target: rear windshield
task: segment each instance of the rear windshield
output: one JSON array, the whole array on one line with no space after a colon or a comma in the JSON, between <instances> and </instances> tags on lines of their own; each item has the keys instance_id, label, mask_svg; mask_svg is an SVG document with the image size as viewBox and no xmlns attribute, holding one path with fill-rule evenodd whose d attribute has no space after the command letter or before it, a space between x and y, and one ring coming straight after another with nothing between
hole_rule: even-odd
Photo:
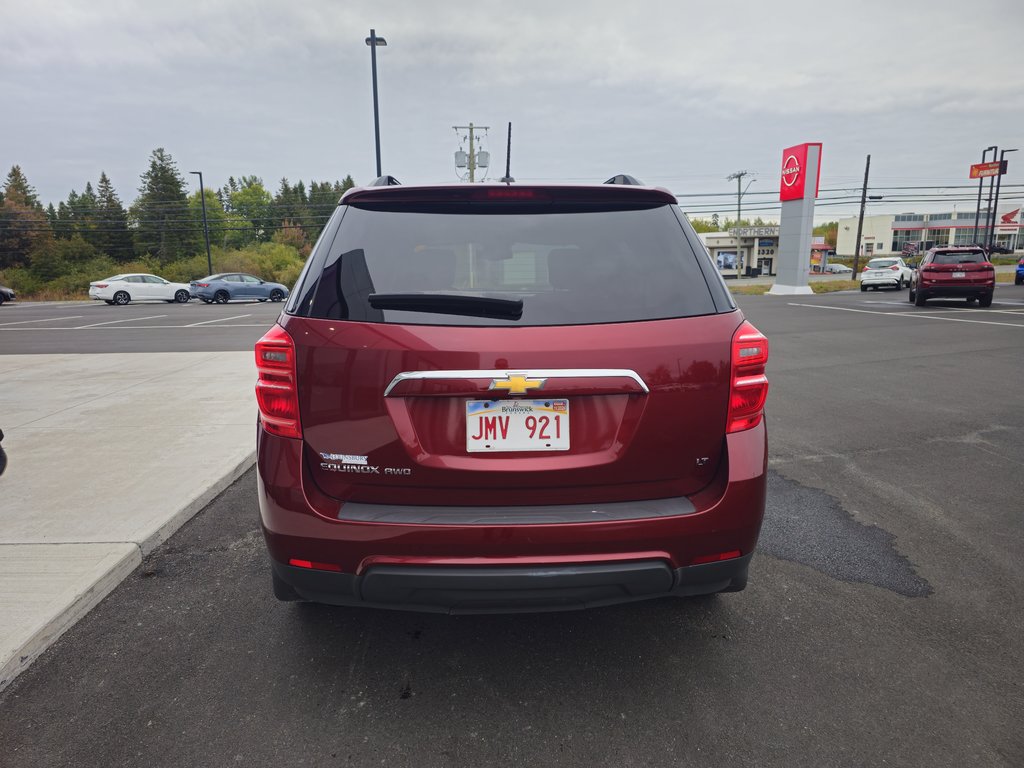
<instances>
[{"instance_id":1,"label":"rear windshield","mask_svg":"<svg viewBox=\"0 0 1024 768\"><path fill-rule=\"evenodd\" d=\"M982 251L958 252L942 252L940 251L935 253L932 263L942 265L947 265L965 263L982 263L986 261L986 256Z\"/></svg>"},{"instance_id":2,"label":"rear windshield","mask_svg":"<svg viewBox=\"0 0 1024 768\"><path fill-rule=\"evenodd\" d=\"M549 213L414 212L348 207L309 302L297 308L301 314L327 319L406 324L455 325L562 325L624 322L712 314L717 310L695 254L669 205L645 209Z\"/></svg>"},{"instance_id":3,"label":"rear windshield","mask_svg":"<svg viewBox=\"0 0 1024 768\"><path fill-rule=\"evenodd\" d=\"M897 259L873 259L868 263L867 267L874 269L886 268L894 265L897 263Z\"/></svg>"}]
</instances>

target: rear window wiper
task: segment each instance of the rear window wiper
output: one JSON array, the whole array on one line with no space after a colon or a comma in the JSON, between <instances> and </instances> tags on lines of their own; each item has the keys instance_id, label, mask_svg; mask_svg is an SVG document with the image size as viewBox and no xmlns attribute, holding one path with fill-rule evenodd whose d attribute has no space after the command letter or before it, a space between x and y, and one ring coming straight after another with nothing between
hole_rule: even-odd
<instances>
[{"instance_id":1,"label":"rear window wiper","mask_svg":"<svg viewBox=\"0 0 1024 768\"><path fill-rule=\"evenodd\" d=\"M383 310L396 310L515 320L520 320L523 310L523 299L507 299L461 294L413 293L373 293L368 296L368 301L371 307Z\"/></svg>"}]
</instances>

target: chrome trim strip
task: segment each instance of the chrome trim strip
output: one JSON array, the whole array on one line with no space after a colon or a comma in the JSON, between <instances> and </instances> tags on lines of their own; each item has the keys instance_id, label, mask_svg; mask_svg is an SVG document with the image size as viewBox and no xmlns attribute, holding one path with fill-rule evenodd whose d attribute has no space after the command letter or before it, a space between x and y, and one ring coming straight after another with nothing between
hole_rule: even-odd
<instances>
[{"instance_id":1,"label":"chrome trim strip","mask_svg":"<svg viewBox=\"0 0 1024 768\"><path fill-rule=\"evenodd\" d=\"M633 379L645 393L649 393L649 388L639 374L630 369L532 369L526 370L514 369L504 370L440 370L403 372L395 376L383 393L386 398L399 383L408 380L490 379L506 378L511 375L523 375L529 378L539 379L580 378L609 378L616 377Z\"/></svg>"}]
</instances>

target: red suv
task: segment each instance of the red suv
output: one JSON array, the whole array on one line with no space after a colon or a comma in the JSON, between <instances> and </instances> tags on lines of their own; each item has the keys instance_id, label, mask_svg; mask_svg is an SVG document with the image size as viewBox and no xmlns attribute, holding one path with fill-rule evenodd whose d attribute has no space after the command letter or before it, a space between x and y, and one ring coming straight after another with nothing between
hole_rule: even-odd
<instances>
[{"instance_id":1,"label":"red suv","mask_svg":"<svg viewBox=\"0 0 1024 768\"><path fill-rule=\"evenodd\" d=\"M765 506L767 446L765 424L767 341L743 316L672 194L619 177L602 186L472 185L405 187L385 178L345 193L304 268L279 323L256 345L260 418L257 438L260 511L278 599L457 613L551 610L744 589Z\"/></svg>"},{"instance_id":2,"label":"red suv","mask_svg":"<svg viewBox=\"0 0 1024 768\"><path fill-rule=\"evenodd\" d=\"M981 307L991 307L995 284L995 269L984 250L977 247L932 248L923 256L919 266L912 274L908 299L918 306L924 306L927 300L933 298L966 298L969 303L978 302Z\"/></svg>"}]
</instances>

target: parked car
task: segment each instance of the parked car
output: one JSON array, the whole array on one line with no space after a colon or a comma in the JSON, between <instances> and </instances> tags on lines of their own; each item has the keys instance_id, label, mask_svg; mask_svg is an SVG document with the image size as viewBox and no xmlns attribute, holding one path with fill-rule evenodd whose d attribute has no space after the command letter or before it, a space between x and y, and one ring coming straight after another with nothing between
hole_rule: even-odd
<instances>
[{"instance_id":1,"label":"parked car","mask_svg":"<svg viewBox=\"0 0 1024 768\"><path fill-rule=\"evenodd\" d=\"M116 275L99 281L94 281L89 284L89 297L95 300L101 300L112 305L126 305L133 301L164 301L170 303L187 303L190 299L189 286L181 283L174 283L155 275L138 273Z\"/></svg>"},{"instance_id":2,"label":"parked car","mask_svg":"<svg viewBox=\"0 0 1024 768\"><path fill-rule=\"evenodd\" d=\"M737 306L672 194L620 176L602 186L507 185L375 186L347 191L339 203L277 323L257 344L259 509L277 598L452 613L564 609L743 589L765 509L767 442L764 415L768 343Z\"/></svg>"},{"instance_id":3,"label":"parked car","mask_svg":"<svg viewBox=\"0 0 1024 768\"><path fill-rule=\"evenodd\" d=\"M6 469L7 465L7 456L2 446L2 442L4 437L2 429L0 431L0 475L2 475Z\"/></svg>"},{"instance_id":4,"label":"parked car","mask_svg":"<svg viewBox=\"0 0 1024 768\"><path fill-rule=\"evenodd\" d=\"M978 302L981 307L991 307L995 284L995 270L983 249L975 247L934 248L928 251L922 259L919 269L915 271L910 287L909 300L922 307L928 299L965 297L969 303Z\"/></svg>"},{"instance_id":5,"label":"parked car","mask_svg":"<svg viewBox=\"0 0 1024 768\"><path fill-rule=\"evenodd\" d=\"M0 305L8 301L13 301L17 298L14 290L5 286L0 285Z\"/></svg>"},{"instance_id":6,"label":"parked car","mask_svg":"<svg viewBox=\"0 0 1024 768\"><path fill-rule=\"evenodd\" d=\"M226 303L231 300L264 301L280 302L289 296L289 289L282 284L266 281L252 275L241 273L225 273L208 276L191 282L190 289L193 296L201 299L206 303Z\"/></svg>"},{"instance_id":7,"label":"parked car","mask_svg":"<svg viewBox=\"0 0 1024 768\"><path fill-rule=\"evenodd\" d=\"M989 255L995 254L1000 255L1012 255L1014 251L1010 248L1000 245L996 245L994 244L986 249Z\"/></svg>"},{"instance_id":8,"label":"parked car","mask_svg":"<svg viewBox=\"0 0 1024 768\"><path fill-rule=\"evenodd\" d=\"M1020 285L1024 284L1024 258L1021 258L1018 263L1016 267L1015 274L1015 285Z\"/></svg>"},{"instance_id":9,"label":"parked car","mask_svg":"<svg viewBox=\"0 0 1024 768\"><path fill-rule=\"evenodd\" d=\"M876 290L881 287L887 287L901 290L910 284L913 271L901 257L872 258L863 269L860 278L860 288L862 292L870 288Z\"/></svg>"},{"instance_id":10,"label":"parked car","mask_svg":"<svg viewBox=\"0 0 1024 768\"><path fill-rule=\"evenodd\" d=\"M848 273L853 273L853 268L843 264L826 264L825 273L841 274Z\"/></svg>"}]
</instances>

